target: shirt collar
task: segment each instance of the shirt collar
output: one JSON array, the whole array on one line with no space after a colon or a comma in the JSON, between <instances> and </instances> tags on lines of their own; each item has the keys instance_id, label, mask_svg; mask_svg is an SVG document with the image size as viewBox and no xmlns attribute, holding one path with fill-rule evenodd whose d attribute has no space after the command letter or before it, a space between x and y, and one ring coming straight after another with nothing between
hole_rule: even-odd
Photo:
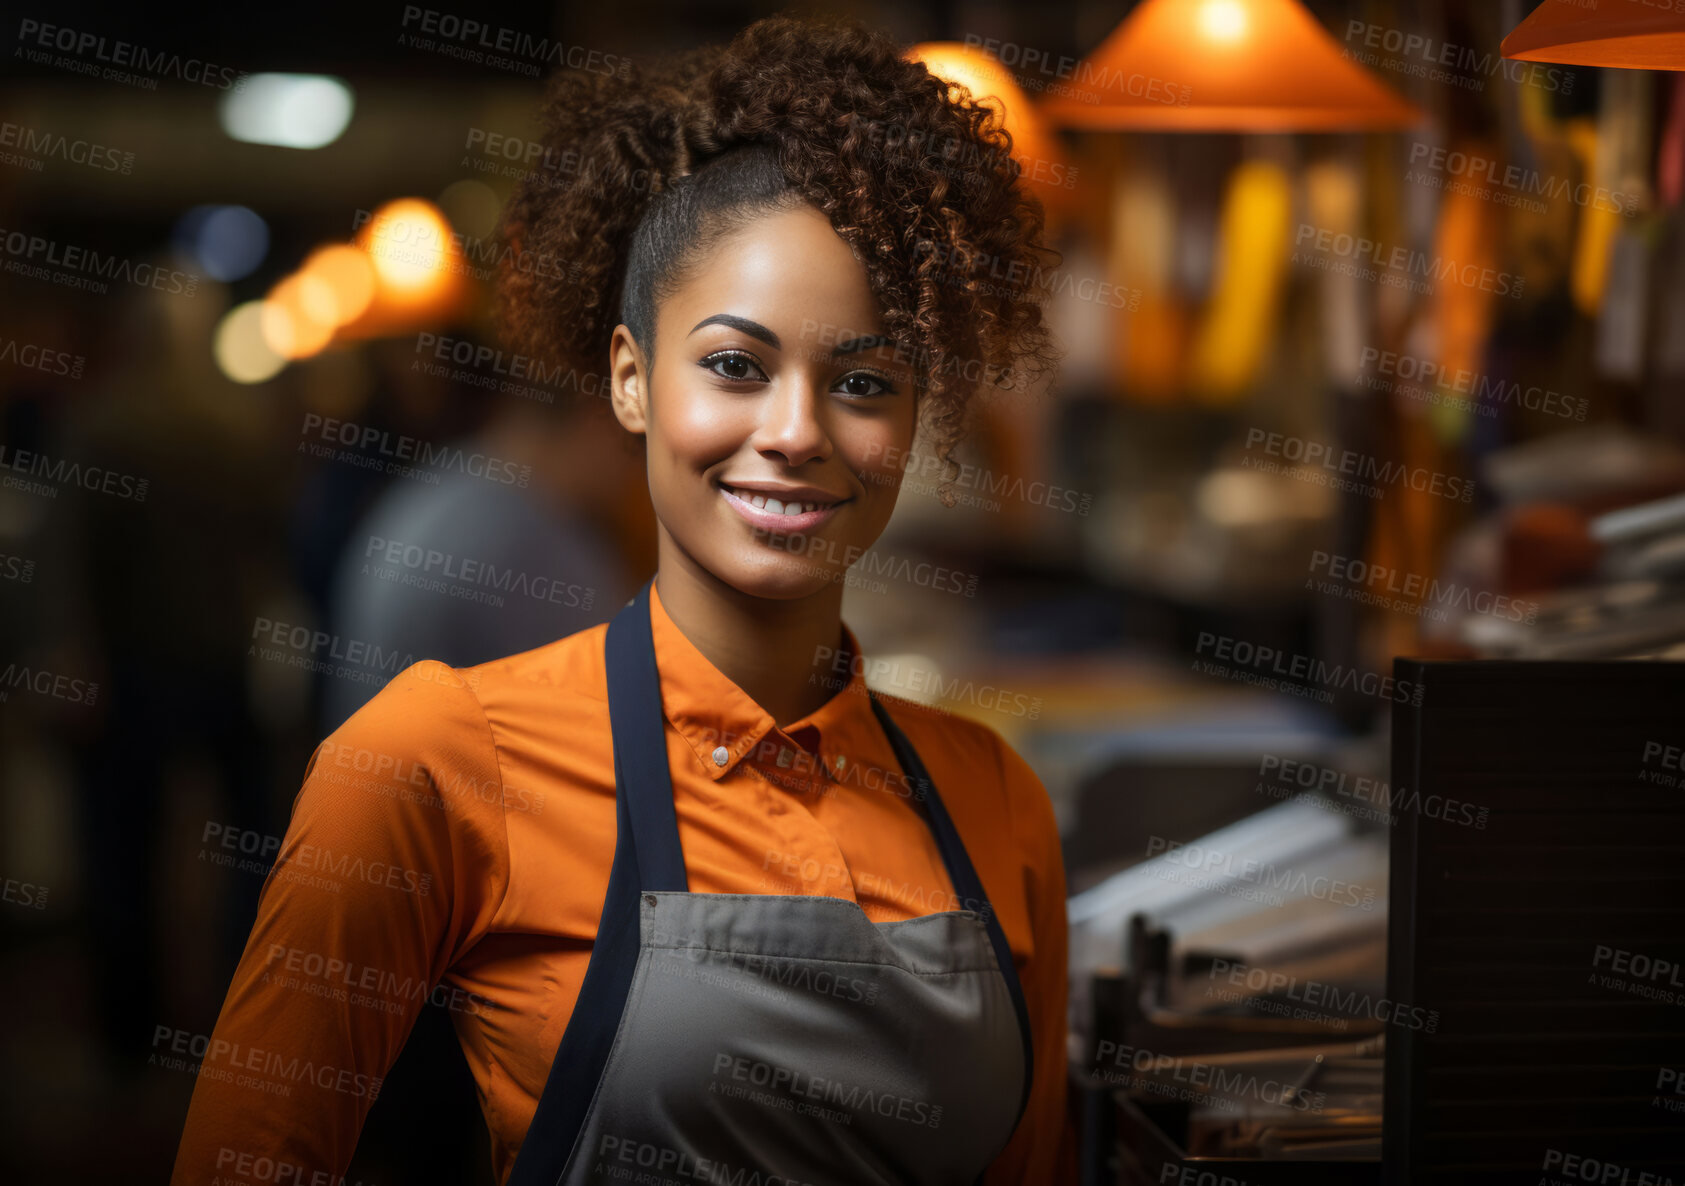
<instances>
[{"instance_id":1,"label":"shirt collar","mask_svg":"<svg viewBox=\"0 0 1685 1186\"><path fill-rule=\"evenodd\" d=\"M665 716L685 740L702 768L715 782L732 772L746 757L760 767L791 772L779 782L801 781L800 771L823 769L829 779L838 781L850 764L864 761L894 767L894 759L871 710L858 641L845 623L842 627L844 649L812 677L833 693L820 707L781 730L757 702L709 662L669 617L652 582L650 588L650 620ZM818 757L780 762L786 747L801 749Z\"/></svg>"}]
</instances>

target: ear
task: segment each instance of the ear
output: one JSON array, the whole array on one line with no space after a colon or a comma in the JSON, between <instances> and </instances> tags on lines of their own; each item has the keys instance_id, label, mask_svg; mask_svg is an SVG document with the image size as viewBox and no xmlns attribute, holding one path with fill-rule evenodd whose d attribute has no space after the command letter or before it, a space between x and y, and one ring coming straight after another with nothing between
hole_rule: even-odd
<instances>
[{"instance_id":1,"label":"ear","mask_svg":"<svg viewBox=\"0 0 1685 1186\"><path fill-rule=\"evenodd\" d=\"M626 431L642 435L646 430L648 378L643 356L627 326L616 325L611 338L610 358L611 402L615 417Z\"/></svg>"}]
</instances>

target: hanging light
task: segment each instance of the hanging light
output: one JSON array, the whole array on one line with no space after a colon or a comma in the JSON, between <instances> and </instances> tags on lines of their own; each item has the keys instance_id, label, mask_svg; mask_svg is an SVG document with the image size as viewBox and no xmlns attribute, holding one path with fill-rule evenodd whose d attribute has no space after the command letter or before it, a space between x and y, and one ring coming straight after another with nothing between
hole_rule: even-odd
<instances>
[{"instance_id":1,"label":"hanging light","mask_svg":"<svg viewBox=\"0 0 1685 1186\"><path fill-rule=\"evenodd\" d=\"M1501 42L1500 51L1505 58L1574 65L1661 70L1685 70L1685 8L1661 5L1654 0L1602 0L1590 7L1568 0L1545 0Z\"/></svg>"},{"instance_id":2,"label":"hanging light","mask_svg":"<svg viewBox=\"0 0 1685 1186\"><path fill-rule=\"evenodd\" d=\"M922 62L932 74L952 85L963 85L975 98L998 113L998 124L1012 135L1014 157L1021 165L1023 179L1046 205L1064 205L1070 194L1077 176L1045 122L1010 72L996 59L980 49L957 42L925 42L911 46L906 52L907 58ZM956 167L964 168L969 162L961 158L955 161Z\"/></svg>"},{"instance_id":3,"label":"hanging light","mask_svg":"<svg viewBox=\"0 0 1685 1186\"><path fill-rule=\"evenodd\" d=\"M1292 132L1378 129L1414 126L1424 118L1422 112L1358 64L1344 57L1340 46L1296 0L1143 0L1045 103L1041 112L1056 124L1076 128L1123 130Z\"/></svg>"}]
</instances>

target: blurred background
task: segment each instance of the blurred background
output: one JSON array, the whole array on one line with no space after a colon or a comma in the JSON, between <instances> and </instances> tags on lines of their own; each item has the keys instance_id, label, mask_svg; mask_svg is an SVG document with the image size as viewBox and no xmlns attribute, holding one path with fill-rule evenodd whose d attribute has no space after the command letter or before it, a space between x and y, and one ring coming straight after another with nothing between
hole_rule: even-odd
<instances>
[{"instance_id":1,"label":"blurred background","mask_svg":"<svg viewBox=\"0 0 1685 1186\"><path fill-rule=\"evenodd\" d=\"M891 531L851 574L844 614L870 654L901 659L886 690L986 720L1026 756L1053 794L1067 849L1073 903L1073 991L1122 958L1108 937L1140 904L1119 876L1223 828L1286 829L1302 868L1338 870L1371 904L1265 911L1361 984L1384 976L1387 809L1387 751L1396 655L1556 659L1670 655L1685 638L1681 373L1685 373L1685 89L1674 72L1513 62L1497 46L1532 7L1517 0L1306 0L1322 41L1246 49L1283 103L1255 113L1186 61L1104 57L1131 2L953 3L833 5L894 33L944 76L997 96L1064 260L1052 274L992 279L1040 291L1067 354L1056 382L982 399L949 509L934 460L914 452ZM193 1084L156 1035L210 1032L311 749L397 671L424 656L471 665L602 622L653 569L653 529L638 456L607 413L602 376L547 368L501 347L488 307L498 210L518 179L590 168L543 152L534 116L543 78L729 36L773 7L724 2L390 4L151 10L56 2L6 17L0 124L0 981L7 1001L0 1152L6 1182L166 1181ZM429 1010L375 1107L352 1178L364 1182L489 1181L485 1134L445 1010ZM1206 0L1206 34L1247 46L1252 0Z\"/></svg>"}]
</instances>

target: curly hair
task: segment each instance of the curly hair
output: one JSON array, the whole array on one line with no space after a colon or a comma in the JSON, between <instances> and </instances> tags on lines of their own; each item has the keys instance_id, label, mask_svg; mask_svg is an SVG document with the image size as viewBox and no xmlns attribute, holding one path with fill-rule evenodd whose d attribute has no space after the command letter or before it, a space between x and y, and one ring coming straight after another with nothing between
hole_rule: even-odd
<instances>
[{"instance_id":1,"label":"curly hair","mask_svg":"<svg viewBox=\"0 0 1685 1186\"><path fill-rule=\"evenodd\" d=\"M862 263L889 336L906 351L918 376L920 418L949 474L940 490L945 503L968 407L981 387L1024 387L1052 369L1056 356L1041 309L1037 279L1058 257L1043 241L1043 208L1022 184L1010 137L994 110L910 60L892 39L856 23L779 16L748 25L729 45L692 50L610 74L567 70L550 78L542 110L544 160L561 166L527 173L504 209L498 317L513 346L531 356L586 368L605 365L612 329L623 320L648 354L653 306L720 234L759 210L804 200L824 214ZM683 201L686 181L720 164L723 181L691 187L708 192ZM783 173L780 185L765 184L766 160ZM567 266L529 267L532 258L566 262Z\"/></svg>"}]
</instances>

